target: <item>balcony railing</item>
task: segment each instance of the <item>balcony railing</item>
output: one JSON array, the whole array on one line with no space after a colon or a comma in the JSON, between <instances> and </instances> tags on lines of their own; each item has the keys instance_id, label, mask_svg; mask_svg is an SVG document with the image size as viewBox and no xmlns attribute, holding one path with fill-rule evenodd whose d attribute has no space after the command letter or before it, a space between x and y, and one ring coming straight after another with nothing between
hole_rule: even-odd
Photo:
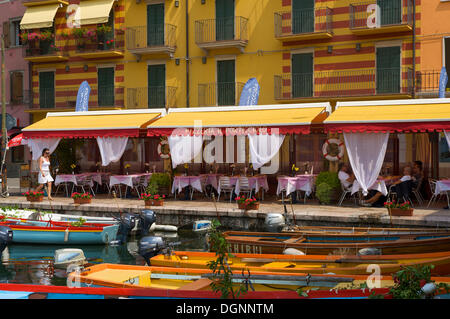
<instances>
[{"instance_id":1,"label":"balcony railing","mask_svg":"<svg viewBox=\"0 0 450 319\"><path fill-rule=\"evenodd\" d=\"M27 105L29 106L31 102L31 94L30 90L23 90L22 95L23 96L11 96L10 103L12 105Z\"/></svg>"},{"instance_id":2,"label":"balcony railing","mask_svg":"<svg viewBox=\"0 0 450 319\"><path fill-rule=\"evenodd\" d=\"M118 51L123 53L124 49L124 30L116 30L111 34L98 34L90 38L84 37L75 39L76 47L76 52L79 54L88 54L103 53L108 54L108 52L113 52Z\"/></svg>"},{"instance_id":3,"label":"balcony railing","mask_svg":"<svg viewBox=\"0 0 450 319\"><path fill-rule=\"evenodd\" d=\"M439 89L440 76L441 70L426 70L424 71L416 71L416 93L419 95L434 97L438 97ZM446 88L446 95L450 94L450 82L448 82Z\"/></svg>"},{"instance_id":4,"label":"balcony railing","mask_svg":"<svg viewBox=\"0 0 450 319\"><path fill-rule=\"evenodd\" d=\"M127 27L126 33L127 49L134 53L149 53L153 52L158 53L162 50L167 51L174 52L176 47L176 26L169 24L153 24L155 25L132 27Z\"/></svg>"},{"instance_id":5,"label":"balcony railing","mask_svg":"<svg viewBox=\"0 0 450 319\"><path fill-rule=\"evenodd\" d=\"M274 80L275 99L280 100L286 100L308 98L335 98L398 94L401 95L411 95L413 88L413 73L411 68L393 69L364 69L348 71L323 71L311 73L275 75Z\"/></svg>"},{"instance_id":6,"label":"balcony railing","mask_svg":"<svg viewBox=\"0 0 450 319\"><path fill-rule=\"evenodd\" d=\"M404 4L404 0L390 1L392 0L379 0L369 2L350 4L350 29L356 30L360 29L364 30L377 29L390 26L407 26L411 27L413 23L413 4L412 0L406 0L406 4ZM376 14L376 10L378 10L378 15ZM368 6L372 6L373 10Z\"/></svg>"},{"instance_id":7,"label":"balcony railing","mask_svg":"<svg viewBox=\"0 0 450 319\"><path fill-rule=\"evenodd\" d=\"M195 38L197 45L204 49L213 48L221 48L225 47L238 46L242 48L246 46L248 41L248 30L247 32L248 19L240 16L217 19L208 19L195 21Z\"/></svg>"},{"instance_id":8,"label":"balcony railing","mask_svg":"<svg viewBox=\"0 0 450 319\"><path fill-rule=\"evenodd\" d=\"M40 109L55 108L68 109L75 108L79 86L75 87L55 88L37 89L32 92L32 102L29 106L33 109ZM124 107L124 88L120 86L91 86L91 90L89 98L89 107Z\"/></svg>"},{"instance_id":9,"label":"balcony railing","mask_svg":"<svg viewBox=\"0 0 450 319\"><path fill-rule=\"evenodd\" d=\"M244 86L244 83L236 82L226 82L220 83L214 82L214 83L198 84L198 102L199 106L231 106L236 105L239 101L242 90Z\"/></svg>"},{"instance_id":10,"label":"balcony railing","mask_svg":"<svg viewBox=\"0 0 450 319\"><path fill-rule=\"evenodd\" d=\"M131 109L142 108L167 108L176 107L176 92L177 88L170 86L159 86L155 87L153 86L151 87L131 88L127 88L127 108Z\"/></svg>"},{"instance_id":11,"label":"balcony railing","mask_svg":"<svg viewBox=\"0 0 450 319\"><path fill-rule=\"evenodd\" d=\"M68 59L67 52L65 49L65 46L59 46L55 45L54 39L50 40L40 40L28 40L23 47L23 55L25 59L30 60L34 60L38 61L40 60L45 61L49 61L65 59L66 60Z\"/></svg>"},{"instance_id":12,"label":"balcony railing","mask_svg":"<svg viewBox=\"0 0 450 319\"><path fill-rule=\"evenodd\" d=\"M307 35L316 33L316 36L321 33L327 36L331 36L333 32L333 14L332 9L325 7L315 8L291 11L277 12L274 14L275 36L277 38L281 38Z\"/></svg>"}]
</instances>

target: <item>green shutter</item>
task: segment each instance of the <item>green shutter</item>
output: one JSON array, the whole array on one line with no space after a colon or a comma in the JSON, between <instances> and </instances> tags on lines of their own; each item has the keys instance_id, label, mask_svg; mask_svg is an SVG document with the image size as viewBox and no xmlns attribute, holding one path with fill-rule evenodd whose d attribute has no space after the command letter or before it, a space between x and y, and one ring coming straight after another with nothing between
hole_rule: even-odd
<instances>
[{"instance_id":1,"label":"green shutter","mask_svg":"<svg viewBox=\"0 0 450 319\"><path fill-rule=\"evenodd\" d=\"M292 54L292 98L303 97L311 97L313 94L313 53L307 53L303 54Z\"/></svg>"},{"instance_id":2,"label":"green shutter","mask_svg":"<svg viewBox=\"0 0 450 319\"><path fill-rule=\"evenodd\" d=\"M147 5L147 46L157 46L164 45L164 3L159 4Z\"/></svg>"},{"instance_id":3,"label":"green shutter","mask_svg":"<svg viewBox=\"0 0 450 319\"><path fill-rule=\"evenodd\" d=\"M39 100L40 108L55 108L55 81L54 83L55 77L54 72L39 72Z\"/></svg>"},{"instance_id":4,"label":"green shutter","mask_svg":"<svg viewBox=\"0 0 450 319\"><path fill-rule=\"evenodd\" d=\"M114 75L114 68L98 68L98 106L114 106L115 99L114 92L114 84L115 80Z\"/></svg>"},{"instance_id":5,"label":"green shutter","mask_svg":"<svg viewBox=\"0 0 450 319\"><path fill-rule=\"evenodd\" d=\"M166 89L165 84L166 80L165 79L165 65L164 64L160 65L148 65L148 108L160 108L165 107L165 93Z\"/></svg>"},{"instance_id":6,"label":"green shutter","mask_svg":"<svg viewBox=\"0 0 450 319\"><path fill-rule=\"evenodd\" d=\"M391 25L400 24L402 20L402 0L378 0L377 3L380 8L380 16L381 20L380 24L383 25Z\"/></svg>"},{"instance_id":7,"label":"green shutter","mask_svg":"<svg viewBox=\"0 0 450 319\"><path fill-rule=\"evenodd\" d=\"M399 93L400 91L401 70L400 65L400 47L387 47L383 48L377 48L376 56L377 68L377 93Z\"/></svg>"},{"instance_id":8,"label":"green shutter","mask_svg":"<svg viewBox=\"0 0 450 319\"><path fill-rule=\"evenodd\" d=\"M314 0L293 0L292 5L292 34L309 33L314 32Z\"/></svg>"},{"instance_id":9,"label":"green shutter","mask_svg":"<svg viewBox=\"0 0 450 319\"><path fill-rule=\"evenodd\" d=\"M216 41L226 40L230 40L234 39L234 17L235 5L234 0L216 0Z\"/></svg>"},{"instance_id":10,"label":"green shutter","mask_svg":"<svg viewBox=\"0 0 450 319\"><path fill-rule=\"evenodd\" d=\"M226 60L222 61L217 61L217 101L219 106L226 106L235 105L235 92L236 88L235 79L235 60Z\"/></svg>"}]
</instances>

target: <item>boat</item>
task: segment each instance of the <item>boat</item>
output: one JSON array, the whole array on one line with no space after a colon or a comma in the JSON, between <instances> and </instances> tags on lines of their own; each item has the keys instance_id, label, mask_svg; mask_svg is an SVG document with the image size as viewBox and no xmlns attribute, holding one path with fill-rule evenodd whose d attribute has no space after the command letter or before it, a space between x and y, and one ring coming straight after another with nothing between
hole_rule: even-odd
<instances>
[{"instance_id":1,"label":"boat","mask_svg":"<svg viewBox=\"0 0 450 319\"><path fill-rule=\"evenodd\" d=\"M389 275L395 273L405 266L417 266L434 265L435 267L432 272L434 276L450 274L450 252L436 252L438 253L391 255L371 255L365 256L353 255L292 255L270 254L247 254L237 253L228 259L228 263L232 270L248 270L252 273L256 271L286 273L298 273L321 274L332 273L338 275L366 275L373 272L372 267L377 264L379 273L385 275ZM169 254L160 254L150 258L150 266L167 267L188 268L207 269L208 262L216 260L216 253L206 252L174 251Z\"/></svg>"},{"instance_id":2,"label":"boat","mask_svg":"<svg viewBox=\"0 0 450 319\"><path fill-rule=\"evenodd\" d=\"M357 254L362 249L369 248L373 248L386 255L420 253L427 252L450 251L450 233L433 233L394 235L381 235L372 234L364 235L342 234L337 235L333 234L320 233L316 234L256 232L232 231L228 231L223 233L227 242L231 244L231 252L237 253L281 254L286 248L294 248L299 250L306 254L323 254L338 253L343 250L348 254Z\"/></svg>"},{"instance_id":3,"label":"boat","mask_svg":"<svg viewBox=\"0 0 450 319\"><path fill-rule=\"evenodd\" d=\"M9 227L13 233L12 244L22 243L35 244L107 244L116 241L120 225L118 224L103 224L87 223L80 226L74 226L70 223L66 222L44 221L39 221L12 219L8 219L5 221L0 222L0 225Z\"/></svg>"},{"instance_id":4,"label":"boat","mask_svg":"<svg viewBox=\"0 0 450 319\"><path fill-rule=\"evenodd\" d=\"M314 234L318 233L337 234L365 235L408 235L428 233L450 233L450 228L404 228L378 227L349 227L327 226L306 226L290 225L282 228L281 232L286 233L303 233Z\"/></svg>"}]
</instances>

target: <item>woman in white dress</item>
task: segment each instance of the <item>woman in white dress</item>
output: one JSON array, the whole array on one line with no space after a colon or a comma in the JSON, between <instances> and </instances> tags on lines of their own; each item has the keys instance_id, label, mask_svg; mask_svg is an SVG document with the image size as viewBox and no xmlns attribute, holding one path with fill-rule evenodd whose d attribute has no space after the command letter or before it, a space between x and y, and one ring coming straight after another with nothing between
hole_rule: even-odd
<instances>
[{"instance_id":1,"label":"woman in white dress","mask_svg":"<svg viewBox=\"0 0 450 319\"><path fill-rule=\"evenodd\" d=\"M36 189L36 191L40 191L44 186L47 182L48 190L47 188L48 195L48 199L50 200L54 200L51 196L51 189L52 183L54 180L51 175L50 172L50 152L48 148L45 148L42 153L42 155L39 159L39 168L40 172L38 176L38 183L40 184Z\"/></svg>"}]
</instances>

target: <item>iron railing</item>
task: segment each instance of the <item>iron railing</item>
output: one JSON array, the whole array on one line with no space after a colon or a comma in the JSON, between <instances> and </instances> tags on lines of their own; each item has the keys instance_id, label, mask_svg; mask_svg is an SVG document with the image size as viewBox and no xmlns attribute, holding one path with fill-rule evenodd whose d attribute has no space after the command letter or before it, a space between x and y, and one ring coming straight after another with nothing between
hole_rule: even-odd
<instances>
[{"instance_id":1,"label":"iron railing","mask_svg":"<svg viewBox=\"0 0 450 319\"><path fill-rule=\"evenodd\" d=\"M43 108L43 109L50 108L59 108L63 109L70 108L75 108L79 86L74 86L74 87L35 89L32 93L30 108L36 109ZM121 86L91 86L91 90L89 98L89 107L110 107L115 106L120 107L124 106L123 100L124 90Z\"/></svg>"},{"instance_id":2,"label":"iron railing","mask_svg":"<svg viewBox=\"0 0 450 319\"><path fill-rule=\"evenodd\" d=\"M441 70L425 70L423 71L416 71L416 93L421 94L428 94L437 95L439 91L440 78ZM450 87L450 80L446 86L446 92Z\"/></svg>"},{"instance_id":3,"label":"iron railing","mask_svg":"<svg viewBox=\"0 0 450 319\"><path fill-rule=\"evenodd\" d=\"M167 108L176 107L176 92L177 88L170 86L151 86L149 87L131 88L127 88L127 108L133 109L140 108Z\"/></svg>"},{"instance_id":4,"label":"iron railing","mask_svg":"<svg viewBox=\"0 0 450 319\"><path fill-rule=\"evenodd\" d=\"M159 47L169 47L174 48L176 45L176 26L169 24L153 24L148 26L128 27L126 30L126 34L127 50L133 50L146 48Z\"/></svg>"},{"instance_id":5,"label":"iron railing","mask_svg":"<svg viewBox=\"0 0 450 319\"><path fill-rule=\"evenodd\" d=\"M368 2L351 4L349 8L350 10L350 29L357 29L373 28L394 25L408 25L412 26L413 22L413 0L406 0L406 5L404 4L404 0L375 0ZM374 9L370 10L370 6ZM377 22L377 15L379 20ZM378 15L376 14L378 9Z\"/></svg>"},{"instance_id":6,"label":"iron railing","mask_svg":"<svg viewBox=\"0 0 450 319\"><path fill-rule=\"evenodd\" d=\"M411 95L413 91L413 73L411 68L394 68L392 69L365 69L346 71L342 70L332 71L321 71L312 73L275 75L274 80L274 89L275 99L284 100L304 98L338 97L350 97L395 94L402 94Z\"/></svg>"},{"instance_id":7,"label":"iron railing","mask_svg":"<svg viewBox=\"0 0 450 319\"><path fill-rule=\"evenodd\" d=\"M325 7L318 7L320 8L315 8L291 11L277 12L274 15L275 37L280 37L298 34L311 33L333 33L333 12L331 8Z\"/></svg>"},{"instance_id":8,"label":"iron railing","mask_svg":"<svg viewBox=\"0 0 450 319\"><path fill-rule=\"evenodd\" d=\"M239 101L242 90L244 86L244 83L238 82L216 82L212 83L198 84L198 102L199 106L229 106L236 105Z\"/></svg>"},{"instance_id":9,"label":"iron railing","mask_svg":"<svg viewBox=\"0 0 450 319\"><path fill-rule=\"evenodd\" d=\"M11 96L10 103L12 105L27 105L29 106L31 102L31 91L29 90L23 90L21 96Z\"/></svg>"},{"instance_id":10,"label":"iron railing","mask_svg":"<svg viewBox=\"0 0 450 319\"><path fill-rule=\"evenodd\" d=\"M247 27L248 23L248 19L240 16L225 18L215 19L207 19L195 21L195 39L197 44L208 43L220 41L230 41L235 40L244 41L248 41L248 32Z\"/></svg>"},{"instance_id":11,"label":"iron railing","mask_svg":"<svg viewBox=\"0 0 450 319\"><path fill-rule=\"evenodd\" d=\"M60 56L62 55L67 56L65 45L61 46L55 45L55 39L53 38L50 40L38 40L40 39L32 40L28 40L23 46L23 57L28 58L32 57L51 56Z\"/></svg>"},{"instance_id":12,"label":"iron railing","mask_svg":"<svg viewBox=\"0 0 450 319\"><path fill-rule=\"evenodd\" d=\"M124 38L125 38L123 30L116 30L110 34L108 33L103 33L97 34L91 38L84 37L75 39L77 53L89 53L107 51L124 51Z\"/></svg>"}]
</instances>

